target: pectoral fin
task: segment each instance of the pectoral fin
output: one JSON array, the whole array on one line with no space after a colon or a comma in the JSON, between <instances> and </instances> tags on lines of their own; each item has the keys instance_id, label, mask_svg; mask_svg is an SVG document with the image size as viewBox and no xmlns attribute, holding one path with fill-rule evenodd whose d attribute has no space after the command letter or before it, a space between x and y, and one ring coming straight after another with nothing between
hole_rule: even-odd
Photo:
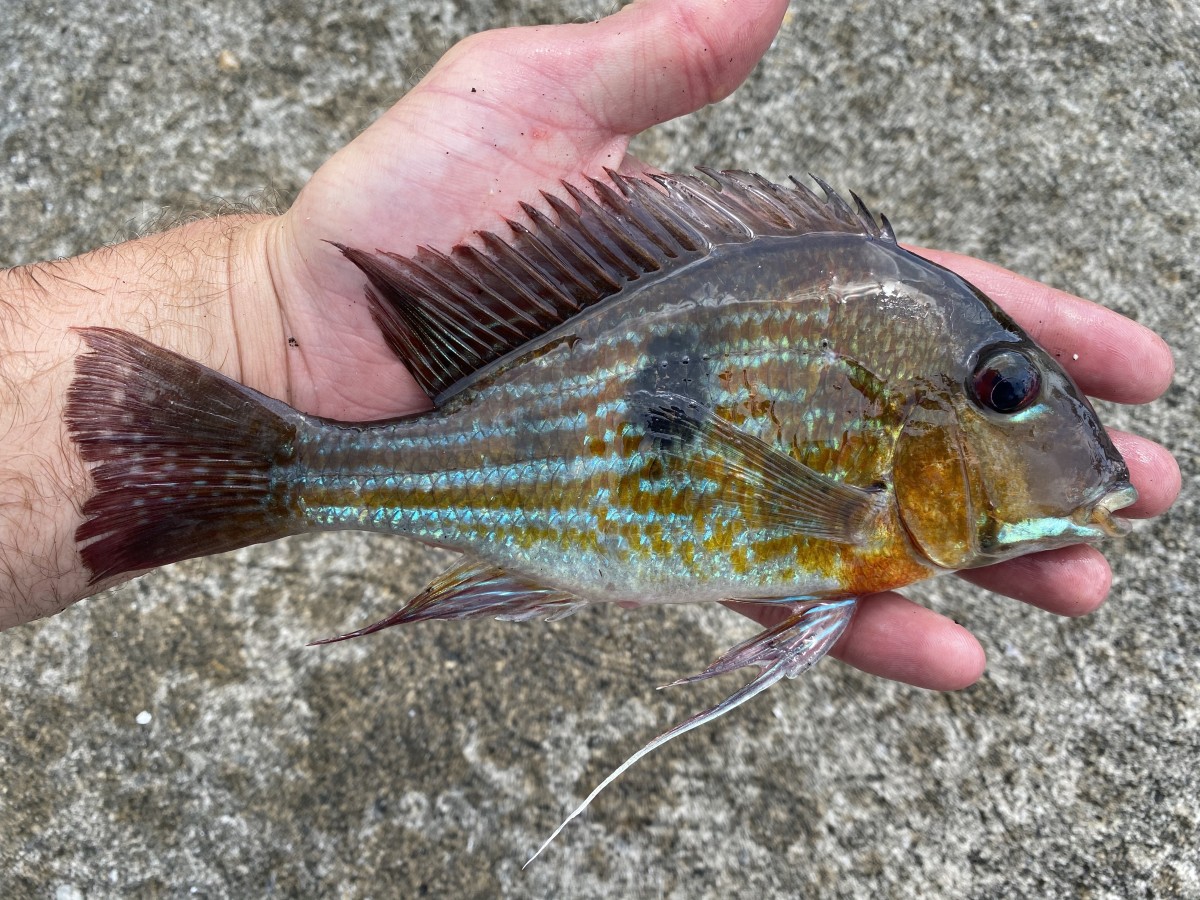
<instances>
[{"instance_id":1,"label":"pectoral fin","mask_svg":"<svg viewBox=\"0 0 1200 900\"><path fill-rule=\"evenodd\" d=\"M758 676L723 701L687 719L657 737L631 756L599 784L586 798L555 830L524 865L531 863L575 817L580 815L603 790L638 761L672 739L717 718L762 692L784 678L794 678L811 668L833 647L851 621L856 605L856 598L810 606L773 627L734 647L698 675L681 679L673 684L684 684L705 679L747 666L761 667Z\"/></svg>"},{"instance_id":2,"label":"pectoral fin","mask_svg":"<svg viewBox=\"0 0 1200 900\"><path fill-rule=\"evenodd\" d=\"M722 494L741 511L745 521L756 528L781 528L811 537L847 544L857 544L866 541L869 524L879 513L887 500L881 491L844 484L813 469L716 415L712 410L687 397L672 393L640 391L630 396L630 404L642 422L653 449L667 465L694 470L700 465L714 464L722 479Z\"/></svg>"},{"instance_id":3,"label":"pectoral fin","mask_svg":"<svg viewBox=\"0 0 1200 900\"><path fill-rule=\"evenodd\" d=\"M490 617L510 621L521 621L541 617L551 621L568 616L586 605L587 601L560 590L543 586L491 564L471 557L465 557L432 581L422 592L391 616L357 631L312 642L312 645L326 644L374 633L395 625L434 619L462 619Z\"/></svg>"}]
</instances>

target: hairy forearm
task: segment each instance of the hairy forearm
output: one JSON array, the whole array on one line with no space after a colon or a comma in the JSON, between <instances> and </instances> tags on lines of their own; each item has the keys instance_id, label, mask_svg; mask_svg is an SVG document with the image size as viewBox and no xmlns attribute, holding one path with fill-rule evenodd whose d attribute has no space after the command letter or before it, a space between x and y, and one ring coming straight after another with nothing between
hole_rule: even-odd
<instances>
[{"instance_id":1,"label":"hairy forearm","mask_svg":"<svg viewBox=\"0 0 1200 900\"><path fill-rule=\"evenodd\" d=\"M80 341L71 329L82 326L106 326L127 329L276 395L286 392L286 365L263 354L259 345L276 346L278 341L255 341L254 353L245 353L248 336L280 329L269 268L260 244L266 217L236 216L206 220L71 259L28 265L0 272L0 629L49 615L92 592L73 540L91 484L86 470L68 436L62 415Z\"/></svg>"}]
</instances>

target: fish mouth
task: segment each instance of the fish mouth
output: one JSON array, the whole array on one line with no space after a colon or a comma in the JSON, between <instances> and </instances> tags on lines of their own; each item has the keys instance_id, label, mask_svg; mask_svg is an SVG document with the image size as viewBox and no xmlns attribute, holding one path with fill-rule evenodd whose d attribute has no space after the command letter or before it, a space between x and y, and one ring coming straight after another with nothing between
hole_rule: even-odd
<instances>
[{"instance_id":1,"label":"fish mouth","mask_svg":"<svg viewBox=\"0 0 1200 900\"><path fill-rule=\"evenodd\" d=\"M1093 506L1083 508L1073 517L1078 524L1097 528L1106 535L1116 537L1127 535L1133 526L1128 518L1114 516L1114 512L1132 505L1139 498L1136 490L1129 482L1124 482L1107 491Z\"/></svg>"}]
</instances>

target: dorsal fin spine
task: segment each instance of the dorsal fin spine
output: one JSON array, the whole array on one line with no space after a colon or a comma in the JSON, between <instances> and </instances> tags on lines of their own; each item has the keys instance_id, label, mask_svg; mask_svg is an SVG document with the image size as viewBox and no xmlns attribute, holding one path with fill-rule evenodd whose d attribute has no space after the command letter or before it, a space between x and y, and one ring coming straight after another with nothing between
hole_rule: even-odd
<instances>
[{"instance_id":1,"label":"dorsal fin spine","mask_svg":"<svg viewBox=\"0 0 1200 900\"><path fill-rule=\"evenodd\" d=\"M596 276L604 270L572 240L569 231L564 228L556 228L554 223L542 212L530 204L522 202L521 207L537 230L522 229L527 238L547 260L552 260L558 269L575 285L575 289L583 295L583 303L590 303L602 295L595 283Z\"/></svg>"},{"instance_id":2,"label":"dorsal fin spine","mask_svg":"<svg viewBox=\"0 0 1200 900\"><path fill-rule=\"evenodd\" d=\"M466 311L449 304L437 288L438 283L421 263L419 256L409 258L399 257L392 254L384 254L405 272L410 281L417 289L414 299L423 304L419 307L407 302L403 311L411 326L427 328L424 317L415 313L420 309L426 316L431 316L442 326L438 331L444 338L454 342L461 352L477 354L487 349L479 340L462 327L468 322Z\"/></svg>"},{"instance_id":3,"label":"dorsal fin spine","mask_svg":"<svg viewBox=\"0 0 1200 900\"><path fill-rule=\"evenodd\" d=\"M548 311L553 309L553 305L546 305L544 293L554 294L554 290L550 282L527 261L508 243L493 232L482 231L477 233L494 260L505 268L515 287L523 287L523 279L528 278L541 290L536 292L542 302L543 307Z\"/></svg>"},{"instance_id":4,"label":"dorsal fin spine","mask_svg":"<svg viewBox=\"0 0 1200 900\"><path fill-rule=\"evenodd\" d=\"M806 204L810 205L814 205L820 202L819 199L809 187L794 176L789 175L788 179L792 187L793 192Z\"/></svg>"},{"instance_id":5,"label":"dorsal fin spine","mask_svg":"<svg viewBox=\"0 0 1200 900\"><path fill-rule=\"evenodd\" d=\"M638 266L624 253L617 231L609 222L596 202L584 192L574 185L564 182L564 187L580 208L580 222L597 240L598 248L618 270L618 274L626 281L636 278L639 273Z\"/></svg>"},{"instance_id":6,"label":"dorsal fin spine","mask_svg":"<svg viewBox=\"0 0 1200 900\"><path fill-rule=\"evenodd\" d=\"M710 245L706 237L690 223L667 204L665 193L655 190L648 182L626 177L625 182L632 195L652 209L657 220L669 233L677 245L684 253L708 249Z\"/></svg>"},{"instance_id":7,"label":"dorsal fin spine","mask_svg":"<svg viewBox=\"0 0 1200 900\"><path fill-rule=\"evenodd\" d=\"M770 198L759 190L752 176L735 173L723 173L707 167L697 167L699 171L716 183L715 195L722 205L733 208L736 212L735 218L751 233L764 228L773 231L791 225L790 216L781 215ZM755 200L755 204L747 203L743 195L748 195ZM707 189L706 184L699 182Z\"/></svg>"},{"instance_id":8,"label":"dorsal fin spine","mask_svg":"<svg viewBox=\"0 0 1200 900\"><path fill-rule=\"evenodd\" d=\"M399 286L407 284L404 270L385 254L372 255L343 245L337 245L343 254L360 268L369 279L366 294L372 317L394 351L409 365L418 381L423 384L450 360L442 342L429 338L437 338L414 313L412 306L416 299L409 293L402 292Z\"/></svg>"},{"instance_id":9,"label":"dorsal fin spine","mask_svg":"<svg viewBox=\"0 0 1200 900\"><path fill-rule=\"evenodd\" d=\"M654 215L659 209L651 209L648 204L629 202L633 194L633 185L644 184L609 170L609 174L620 191L625 219L650 240L659 257L661 265L670 259L678 258L686 250L670 229Z\"/></svg>"},{"instance_id":10,"label":"dorsal fin spine","mask_svg":"<svg viewBox=\"0 0 1200 900\"><path fill-rule=\"evenodd\" d=\"M506 310L517 319L522 320L535 329L540 325L537 317L486 283L480 274L488 270L485 264L486 256L473 245L460 245L453 250L453 257L449 258L456 269L493 304ZM513 318L506 319L515 329L516 325Z\"/></svg>"},{"instance_id":11,"label":"dorsal fin spine","mask_svg":"<svg viewBox=\"0 0 1200 900\"><path fill-rule=\"evenodd\" d=\"M773 224L782 229L793 229L797 227L798 221L794 210L788 207L784 199L782 188L755 174L749 173L732 173L728 177L737 187L754 196L765 210L774 214L775 219Z\"/></svg>"},{"instance_id":12,"label":"dorsal fin spine","mask_svg":"<svg viewBox=\"0 0 1200 900\"><path fill-rule=\"evenodd\" d=\"M465 308L470 309L479 301L473 293L487 298L493 303L507 311L508 315L497 317L497 324L507 329L512 335L512 340L520 340L527 333L527 329L522 329L516 324L516 320L523 320L529 325L537 327L537 320L531 317L501 294L494 291L480 279L471 264L471 258L465 251L477 252L472 247L455 247L454 256L449 256L441 251L429 250L430 254L436 257L444 268L452 272L465 283L467 290L459 289L456 294L461 298Z\"/></svg>"},{"instance_id":13,"label":"dorsal fin spine","mask_svg":"<svg viewBox=\"0 0 1200 900\"><path fill-rule=\"evenodd\" d=\"M826 202L837 209L842 215L853 219L857 219L856 213L836 191L828 184L823 180L810 174L810 176L821 187L826 196L825 197Z\"/></svg>"},{"instance_id":14,"label":"dorsal fin spine","mask_svg":"<svg viewBox=\"0 0 1200 900\"><path fill-rule=\"evenodd\" d=\"M580 242L574 234L583 228L577 211L560 198L543 192L543 196L557 216L562 227L562 238L577 251L580 260L596 273L597 278L609 291L614 292L620 289L622 282L606 269L593 250Z\"/></svg>"},{"instance_id":15,"label":"dorsal fin spine","mask_svg":"<svg viewBox=\"0 0 1200 900\"><path fill-rule=\"evenodd\" d=\"M857 213L864 227L867 231L875 230L877 226L869 209L859 195L851 190L850 194L855 203Z\"/></svg>"},{"instance_id":16,"label":"dorsal fin spine","mask_svg":"<svg viewBox=\"0 0 1200 900\"><path fill-rule=\"evenodd\" d=\"M552 270L559 282L558 291L564 303L574 311L578 311L581 307L579 302L562 289L565 283L576 293L582 291L594 294L594 290L587 284L586 280L566 258L551 245L551 241L557 244L556 232L542 229L535 231L516 221L508 221L509 226L515 236L524 240L525 244L537 253L543 263Z\"/></svg>"},{"instance_id":17,"label":"dorsal fin spine","mask_svg":"<svg viewBox=\"0 0 1200 900\"><path fill-rule=\"evenodd\" d=\"M711 231L723 228L729 231L730 243L748 240L754 236L753 232L742 222L734 217L718 203L714 203L711 191L702 190L707 186L692 176L686 176L676 180L665 180L661 181L676 199L690 200L692 204L682 203L682 208L691 212L695 222L703 231ZM702 207L717 222L709 224L696 206Z\"/></svg>"},{"instance_id":18,"label":"dorsal fin spine","mask_svg":"<svg viewBox=\"0 0 1200 900\"><path fill-rule=\"evenodd\" d=\"M541 270L525 254L518 252L509 244L504 244L504 253L518 269L522 271L534 283L540 286L548 297L552 308L561 314L564 309L576 313L580 308L579 304L561 288L561 268L554 259L553 254L546 254L551 266L560 271L556 280L554 272ZM518 238L526 237L526 244L532 236L526 227L513 220L506 220L509 229Z\"/></svg>"},{"instance_id":19,"label":"dorsal fin spine","mask_svg":"<svg viewBox=\"0 0 1200 900\"><path fill-rule=\"evenodd\" d=\"M524 296L530 303L539 325L544 327L546 320L553 315L553 310L546 306L542 298L531 292L526 291L521 283L513 278L513 274L507 269L502 258L493 257L481 252L477 252L476 258L480 266L508 286L514 296ZM477 232L477 234L491 250L490 239L503 245L503 241L491 232Z\"/></svg>"},{"instance_id":20,"label":"dorsal fin spine","mask_svg":"<svg viewBox=\"0 0 1200 900\"><path fill-rule=\"evenodd\" d=\"M417 335L399 307L382 299L374 284L369 284L366 293L372 317L381 331L392 350L406 362L415 378L423 385L430 378L435 376L445 352L443 346L435 342L424 341Z\"/></svg>"},{"instance_id":21,"label":"dorsal fin spine","mask_svg":"<svg viewBox=\"0 0 1200 900\"><path fill-rule=\"evenodd\" d=\"M631 236L618 232L614 232L620 240L625 251L638 269L643 273L659 270L665 260L652 251L653 244L648 247L633 240ZM596 194L609 209L620 217L627 226L631 224L636 225L636 221L626 214L628 205L622 196L609 185L593 178L589 180Z\"/></svg>"},{"instance_id":22,"label":"dorsal fin spine","mask_svg":"<svg viewBox=\"0 0 1200 900\"><path fill-rule=\"evenodd\" d=\"M880 227L883 237L887 240L893 243L897 243L897 239L891 224L885 215L880 214Z\"/></svg>"},{"instance_id":23,"label":"dorsal fin spine","mask_svg":"<svg viewBox=\"0 0 1200 900\"><path fill-rule=\"evenodd\" d=\"M438 256L422 247L416 256L407 260L407 264L417 271L416 281L424 288L424 302L429 304L428 308L458 340L461 347L481 357L491 352L495 347L495 341L482 338L473 327L474 321L470 316L470 305L472 298L453 283L453 279L440 276L424 259L432 256L436 261ZM458 303L450 302L456 299Z\"/></svg>"}]
</instances>

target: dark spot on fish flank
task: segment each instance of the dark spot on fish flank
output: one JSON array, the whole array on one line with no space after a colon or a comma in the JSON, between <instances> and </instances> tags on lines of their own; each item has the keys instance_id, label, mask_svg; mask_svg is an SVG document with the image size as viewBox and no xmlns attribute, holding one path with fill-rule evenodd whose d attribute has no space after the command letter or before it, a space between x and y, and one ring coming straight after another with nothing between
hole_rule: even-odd
<instances>
[{"instance_id":1,"label":"dark spot on fish flank","mask_svg":"<svg viewBox=\"0 0 1200 900\"><path fill-rule=\"evenodd\" d=\"M697 336L693 328L682 328L655 336L649 341L645 351L646 363L634 377L630 392L645 391L655 393L664 392L678 394L706 405L707 399L700 387L708 370L703 359L695 358L694 349L697 343Z\"/></svg>"},{"instance_id":2,"label":"dark spot on fish flank","mask_svg":"<svg viewBox=\"0 0 1200 900\"><path fill-rule=\"evenodd\" d=\"M295 337L288 337L287 342L290 347L297 348L299 347L299 343Z\"/></svg>"},{"instance_id":3,"label":"dark spot on fish flank","mask_svg":"<svg viewBox=\"0 0 1200 900\"><path fill-rule=\"evenodd\" d=\"M696 430L692 421L695 403L686 404L693 409L684 409L668 401L659 406L649 405L641 405L634 407L635 423L643 433L650 446L642 448L652 452L655 448L670 444L686 445L696 438ZM654 397L643 393L640 398Z\"/></svg>"},{"instance_id":4,"label":"dark spot on fish flank","mask_svg":"<svg viewBox=\"0 0 1200 900\"><path fill-rule=\"evenodd\" d=\"M696 354L695 349L699 341L694 328L681 328L654 336L647 344L645 352L645 363L631 380L630 393L671 394L691 400L700 407L708 407L710 400L706 387L708 371L707 359ZM634 422L647 432L687 440L693 436L694 430L680 424L671 418L657 415L643 407L635 415Z\"/></svg>"}]
</instances>

